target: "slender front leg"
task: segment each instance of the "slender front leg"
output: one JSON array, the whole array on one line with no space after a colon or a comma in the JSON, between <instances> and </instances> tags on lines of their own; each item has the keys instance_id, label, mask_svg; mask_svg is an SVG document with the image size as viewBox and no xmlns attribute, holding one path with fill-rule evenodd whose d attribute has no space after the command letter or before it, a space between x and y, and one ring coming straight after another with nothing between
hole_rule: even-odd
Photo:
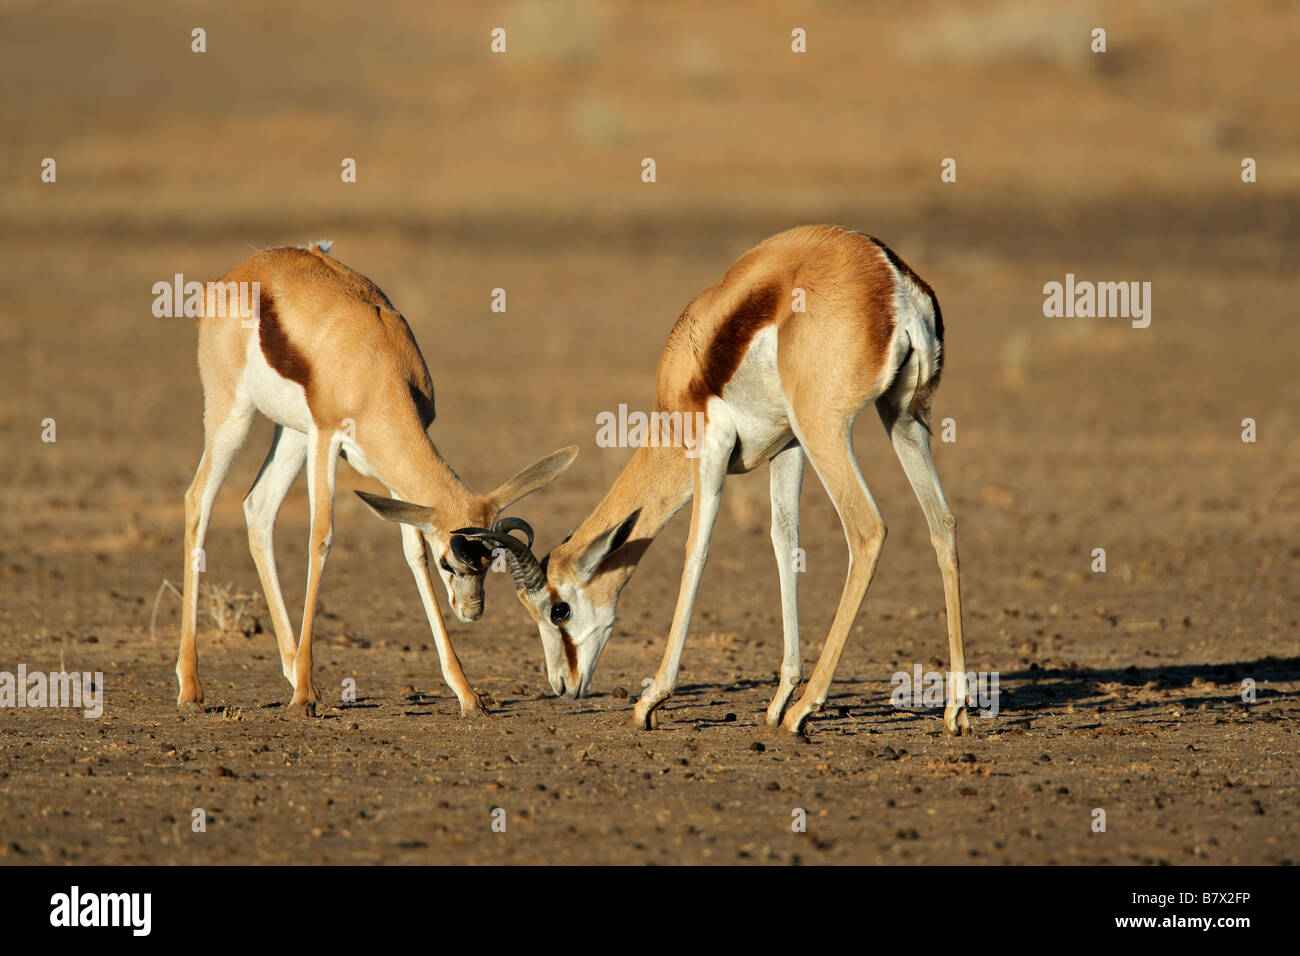
<instances>
[{"instance_id":1,"label":"slender front leg","mask_svg":"<svg viewBox=\"0 0 1300 956\"><path fill-rule=\"evenodd\" d=\"M802 679L802 660L800 651L798 613L798 574L794 565L799 539L800 498L805 457L802 447L793 441L772 458L769 466L771 509L771 538L777 562L780 584L784 651L778 687L767 711L766 721L771 727L779 724L790 697Z\"/></svg>"},{"instance_id":2,"label":"slender front leg","mask_svg":"<svg viewBox=\"0 0 1300 956\"><path fill-rule=\"evenodd\" d=\"M700 456L692 461L694 493L691 523L678 599L664 657L651 687L641 696L634 708L634 726L640 729L652 729L657 726L656 708L673 693L676 686L682 653L700 581L707 559L712 531L718 512L729 459L736 440L734 425L712 410L704 441L700 445Z\"/></svg>"},{"instance_id":3,"label":"slender front leg","mask_svg":"<svg viewBox=\"0 0 1300 956\"><path fill-rule=\"evenodd\" d=\"M289 706L290 713L314 717L319 698L313 679L312 637L318 592L325 562L332 544L332 519L336 469L340 440L329 434L317 433L308 436L307 462L311 519L309 562L303 618L298 645L294 660L294 693Z\"/></svg>"},{"instance_id":4,"label":"slender front leg","mask_svg":"<svg viewBox=\"0 0 1300 956\"><path fill-rule=\"evenodd\" d=\"M250 427L253 409L232 399L219 401L209 396L205 410L205 449L194 478L185 496L185 557L181 627L176 670L179 687L177 705L182 710L201 711L204 695L198 678L196 640L199 576L206 563L203 548L215 498Z\"/></svg>"},{"instance_id":5,"label":"slender front leg","mask_svg":"<svg viewBox=\"0 0 1300 956\"><path fill-rule=\"evenodd\" d=\"M421 532L415 527L403 524L401 528L404 555L413 575L434 639L444 680L457 696L463 716L484 716L485 710L482 701L468 681L452 645L433 590L425 545Z\"/></svg>"}]
</instances>

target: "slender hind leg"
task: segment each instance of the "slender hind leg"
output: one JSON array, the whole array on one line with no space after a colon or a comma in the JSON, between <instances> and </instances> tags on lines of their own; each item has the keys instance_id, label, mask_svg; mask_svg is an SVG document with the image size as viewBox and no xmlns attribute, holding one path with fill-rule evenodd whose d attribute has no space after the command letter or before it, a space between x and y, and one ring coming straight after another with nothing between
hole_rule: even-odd
<instances>
[{"instance_id":1,"label":"slender hind leg","mask_svg":"<svg viewBox=\"0 0 1300 956\"><path fill-rule=\"evenodd\" d=\"M950 660L947 700L944 717L945 732L954 735L969 733L968 698L959 581L959 567L955 536L955 519L944 497L932 459L929 431L905 410L899 412L885 399L878 403L879 412L896 452L925 514L944 583L949 642Z\"/></svg>"},{"instance_id":2,"label":"slender hind leg","mask_svg":"<svg viewBox=\"0 0 1300 956\"><path fill-rule=\"evenodd\" d=\"M186 494L185 559L181 627L176 670L179 687L177 707L187 710L200 710L204 697L197 671L196 630L198 594L198 573L207 566L203 549L213 503L234 459L244 442L251 424L253 408L233 395L218 401L208 400L205 409L205 449L194 478Z\"/></svg>"},{"instance_id":3,"label":"slender hind leg","mask_svg":"<svg viewBox=\"0 0 1300 956\"><path fill-rule=\"evenodd\" d=\"M307 437L307 463L311 520L308 575L300 636L294 660L294 691L288 712L314 717L319 696L312 677L313 661L312 639L318 592L325 563L332 544L332 524L336 469L341 439L331 434L318 432Z\"/></svg>"},{"instance_id":4,"label":"slender hind leg","mask_svg":"<svg viewBox=\"0 0 1300 956\"><path fill-rule=\"evenodd\" d=\"M852 425L856 412L843 419L812 424L805 435L791 417L797 434L835 506L843 525L850 553L848 573L836 614L820 658L800 700L787 713L782 725L788 732L799 733L810 714L821 710L827 698L833 676L855 618L874 574L886 534L884 523L859 470L852 448Z\"/></svg>"},{"instance_id":5,"label":"slender hind leg","mask_svg":"<svg viewBox=\"0 0 1300 956\"><path fill-rule=\"evenodd\" d=\"M297 648L297 641L288 614L279 581L273 546L273 531L281 505L303 466L307 452L307 439L304 434L277 424L267 457L250 491L244 500L244 507L250 550L260 577L278 644L284 677L293 685L295 680L293 664Z\"/></svg>"},{"instance_id":6,"label":"slender hind leg","mask_svg":"<svg viewBox=\"0 0 1300 956\"><path fill-rule=\"evenodd\" d=\"M789 699L802 680L802 659L800 651L797 596L798 574L794 567L795 552L799 544L800 497L805 459L804 451L797 441L793 441L770 460L771 537L777 563L780 583L783 633L783 658L778 687L767 711L766 721L769 726L778 726Z\"/></svg>"}]
</instances>

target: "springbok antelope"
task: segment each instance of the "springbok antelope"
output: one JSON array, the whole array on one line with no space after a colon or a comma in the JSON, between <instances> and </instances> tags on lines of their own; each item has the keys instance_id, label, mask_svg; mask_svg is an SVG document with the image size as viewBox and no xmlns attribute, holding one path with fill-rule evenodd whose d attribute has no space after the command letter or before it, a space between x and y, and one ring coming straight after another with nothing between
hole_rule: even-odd
<instances>
[{"instance_id":1,"label":"springbok antelope","mask_svg":"<svg viewBox=\"0 0 1300 956\"><path fill-rule=\"evenodd\" d=\"M258 410L276 424L270 450L244 503L250 549L266 596L280 652L283 673L293 687L290 712L312 715L320 695L312 677L312 636L317 594L332 540L336 466L340 455L362 476L377 478L394 496L389 498L357 492L378 516L402 523L402 546L431 627L444 678L458 698L462 714L483 713L483 703L468 682L449 638L430 580L426 543L436 563L454 613L465 623L482 614L484 573L490 561L486 546L450 533L458 525L492 522L503 508L550 483L574 460L578 449L573 445L545 457L486 495L473 494L443 460L426 432L434 417L433 381L408 325L375 283L329 256L330 242L259 251L209 286L198 328L198 364L204 392L204 453L186 496L185 564L182 617L177 668L180 709L198 709L205 698L198 678L195 640L198 562L215 498ZM299 639L295 641L278 579L271 538L279 508L305 462L311 515L308 577ZM255 322L225 317L216 289L259 289Z\"/></svg>"},{"instance_id":2,"label":"springbok antelope","mask_svg":"<svg viewBox=\"0 0 1300 956\"><path fill-rule=\"evenodd\" d=\"M830 226L807 226L780 233L743 255L718 283L691 301L671 332L657 371L656 412L706 415L702 439L689 455L662 442L642 444L592 515L542 561L504 525L458 531L505 548L521 601L538 624L553 692L576 698L589 691L596 663L611 634L619 596L651 541L692 496L692 517L680 590L665 654L654 681L634 706L634 726L647 729L657 726L656 710L675 688L684 643L727 473L745 473L770 459L771 534L779 571L784 641L780 683L765 718L797 734L810 714L823 708L838 660L877 565L886 529L853 455L852 425L861 408L873 401L927 519L945 587L951 667L944 724L952 735L969 731L955 526L929 452L928 414L940 374L943 331L940 309L931 289L884 244L873 238ZM849 573L824 649L800 701L781 717L802 676L794 558L805 455L810 459L838 511L849 546Z\"/></svg>"}]
</instances>

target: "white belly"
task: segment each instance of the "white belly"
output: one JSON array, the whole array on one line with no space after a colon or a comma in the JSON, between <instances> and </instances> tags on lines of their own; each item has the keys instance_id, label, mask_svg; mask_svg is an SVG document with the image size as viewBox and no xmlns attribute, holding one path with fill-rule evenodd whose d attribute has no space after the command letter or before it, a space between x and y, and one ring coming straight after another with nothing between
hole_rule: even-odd
<instances>
[{"instance_id":1,"label":"white belly","mask_svg":"<svg viewBox=\"0 0 1300 956\"><path fill-rule=\"evenodd\" d=\"M300 384L284 378L268 365L255 336L250 338L244 376L244 387L257 410L274 422L307 435L316 434L316 426L310 412L304 388ZM345 428L337 430L342 434L341 450L345 459L354 471L366 477L377 477L361 447L348 431L345 419Z\"/></svg>"},{"instance_id":2,"label":"white belly","mask_svg":"<svg viewBox=\"0 0 1300 956\"><path fill-rule=\"evenodd\" d=\"M261 351L257 335L249 336L244 375L245 389L255 407L266 417L279 424L309 435L314 428L304 389L300 384L284 378L268 365Z\"/></svg>"},{"instance_id":3,"label":"white belly","mask_svg":"<svg viewBox=\"0 0 1300 956\"><path fill-rule=\"evenodd\" d=\"M722 396L737 430L738 442L729 470L734 473L748 471L764 463L793 438L777 366L777 330L775 325L769 325L755 334L737 371L723 389Z\"/></svg>"}]
</instances>

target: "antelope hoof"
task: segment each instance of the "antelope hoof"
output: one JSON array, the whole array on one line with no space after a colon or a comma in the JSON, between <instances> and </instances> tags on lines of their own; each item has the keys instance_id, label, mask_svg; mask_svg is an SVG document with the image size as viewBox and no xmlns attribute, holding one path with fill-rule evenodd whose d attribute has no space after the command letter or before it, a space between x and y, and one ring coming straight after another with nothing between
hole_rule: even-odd
<instances>
[{"instance_id":1,"label":"antelope hoof","mask_svg":"<svg viewBox=\"0 0 1300 956\"><path fill-rule=\"evenodd\" d=\"M789 704L789 700L787 696L785 699L774 699L769 706L765 718L766 725L770 728L776 728L781 726L783 716L787 711Z\"/></svg>"},{"instance_id":2,"label":"antelope hoof","mask_svg":"<svg viewBox=\"0 0 1300 956\"><path fill-rule=\"evenodd\" d=\"M793 695L802 681L802 674L789 674L782 677L781 685L772 700L766 713L766 723L769 728L775 728L779 727Z\"/></svg>"},{"instance_id":3,"label":"antelope hoof","mask_svg":"<svg viewBox=\"0 0 1300 956\"><path fill-rule=\"evenodd\" d=\"M204 701L204 694L197 680L182 682L177 701L177 707L179 711L187 713L202 713L204 709L202 705Z\"/></svg>"},{"instance_id":4,"label":"antelope hoof","mask_svg":"<svg viewBox=\"0 0 1300 956\"><path fill-rule=\"evenodd\" d=\"M970 736L972 732L967 709L964 705L953 710L945 710L944 729L946 735L955 737Z\"/></svg>"},{"instance_id":5,"label":"antelope hoof","mask_svg":"<svg viewBox=\"0 0 1300 956\"><path fill-rule=\"evenodd\" d=\"M640 700L634 708L633 721L633 728L639 730L657 730L659 725L657 711L658 704L648 704Z\"/></svg>"},{"instance_id":6,"label":"antelope hoof","mask_svg":"<svg viewBox=\"0 0 1300 956\"><path fill-rule=\"evenodd\" d=\"M291 701L288 706L287 713L291 716L296 717L313 718L317 716L317 703L314 699L304 701Z\"/></svg>"},{"instance_id":7,"label":"antelope hoof","mask_svg":"<svg viewBox=\"0 0 1300 956\"><path fill-rule=\"evenodd\" d=\"M468 718L489 716L489 712L485 706L481 697L475 693L471 692L468 696L459 700L461 709L461 716Z\"/></svg>"},{"instance_id":8,"label":"antelope hoof","mask_svg":"<svg viewBox=\"0 0 1300 956\"><path fill-rule=\"evenodd\" d=\"M805 726L808 717L813 713L821 709L821 705L812 705L801 702L788 712L780 725L789 733L802 736L806 734Z\"/></svg>"},{"instance_id":9,"label":"antelope hoof","mask_svg":"<svg viewBox=\"0 0 1300 956\"><path fill-rule=\"evenodd\" d=\"M780 725L784 730L793 735L800 736L804 735L804 727L808 714L806 710L801 711L797 709L787 714Z\"/></svg>"}]
</instances>

